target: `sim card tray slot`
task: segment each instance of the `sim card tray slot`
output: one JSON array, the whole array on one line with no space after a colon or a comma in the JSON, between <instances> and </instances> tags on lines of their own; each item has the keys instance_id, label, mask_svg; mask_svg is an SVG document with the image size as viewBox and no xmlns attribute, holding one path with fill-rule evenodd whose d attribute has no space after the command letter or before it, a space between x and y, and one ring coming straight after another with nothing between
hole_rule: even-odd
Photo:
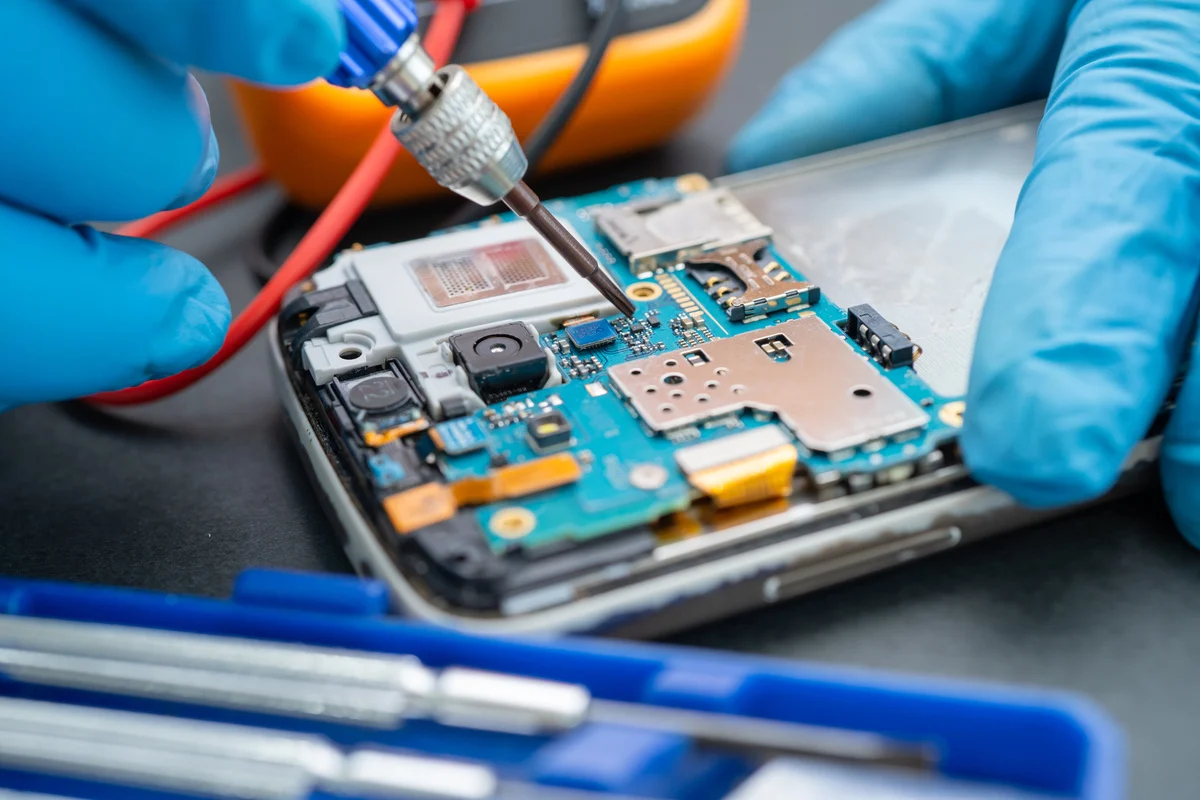
<instances>
[{"instance_id":1,"label":"sim card tray slot","mask_svg":"<svg viewBox=\"0 0 1200 800\"><path fill-rule=\"evenodd\" d=\"M962 530L956 526L949 526L871 546L815 564L809 564L769 578L763 583L763 594L767 602L776 602L788 599L857 577L948 549L959 543L962 538Z\"/></svg>"}]
</instances>

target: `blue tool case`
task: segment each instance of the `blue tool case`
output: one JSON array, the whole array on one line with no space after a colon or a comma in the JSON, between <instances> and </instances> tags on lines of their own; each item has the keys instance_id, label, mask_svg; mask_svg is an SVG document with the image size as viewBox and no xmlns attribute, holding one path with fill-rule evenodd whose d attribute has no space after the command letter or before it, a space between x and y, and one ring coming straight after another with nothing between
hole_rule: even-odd
<instances>
[{"instance_id":1,"label":"blue tool case","mask_svg":"<svg viewBox=\"0 0 1200 800\"><path fill-rule=\"evenodd\" d=\"M582 685L598 700L739 716L874 734L936 748L938 775L988 788L979 797L1027 796L1111 800L1124 797L1125 766L1122 737L1107 717L1087 702L1065 694L920 679L679 647L591 640L494 639L387 617L388 598L383 584L344 577L252 570L241 576L229 601L121 589L0 579L0 601L7 616L154 629L414 656L429 668L463 667ZM366 747L487 765L502 780L561 792L550 796L669 798L707 800L735 796L757 764L735 755L699 750L684 736L662 730L640 730L593 721L552 737L453 728L416 719L394 729L369 728L31 682L5 669L0 701L40 701L310 734L349 752ZM0 797L35 795L75 798L171 798L188 796L147 786L137 788L13 764L3 751L26 745L18 729L0 733ZM314 798L367 798L319 787L302 795ZM850 796L796 792L795 798ZM1 651L13 646L0 635Z\"/></svg>"}]
</instances>

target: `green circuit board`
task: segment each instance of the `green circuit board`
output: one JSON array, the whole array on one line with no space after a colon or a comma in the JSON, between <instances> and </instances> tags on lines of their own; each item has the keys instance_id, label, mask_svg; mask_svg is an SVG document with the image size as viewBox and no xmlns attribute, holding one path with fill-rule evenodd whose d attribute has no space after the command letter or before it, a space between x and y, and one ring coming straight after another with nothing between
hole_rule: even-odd
<instances>
[{"instance_id":1,"label":"green circuit board","mask_svg":"<svg viewBox=\"0 0 1200 800\"><path fill-rule=\"evenodd\" d=\"M547 202L550 211L567 219L622 286L649 283L677 287L678 293L664 291L654 299L639 303L634 322L643 325L640 335L629 334L630 323L613 316L619 337L611 343L588 349L577 348L562 331L541 336L547 347L558 346L558 368L568 374L567 385L532 392L475 414L488 441L482 451L441 460L447 480L488 473L494 453L512 464L538 458L521 424L542 409L557 409L572 425L575 451L586 454L583 478L577 483L527 499L524 504L536 518L536 527L523 540L533 548L566 539L584 539L652 520L689 506L695 493L675 463L674 453L679 447L720 438L758 426L775 424L775 414L753 411L711 419L670 436L649 434L607 376L609 366L644 359L648 353L661 353L753 331L767 332L785 319L803 314L816 316L917 405L930 412L927 427L830 454L798 448L803 468L815 474L873 475L912 465L956 436L958 426L944 422L940 413L949 404L959 407L959 398L938 397L911 368L886 369L875 361L838 326L847 319L845 309L824 295L814 304L740 323L731 322L717 302L690 280L683 265L665 267L643 280L596 228L593 210L636 200L674 199L680 196L674 182L653 180L572 199ZM660 489L649 491L631 485L630 471L648 464L663 469L669 476ZM491 517L508 503L484 506L476 512L494 548L501 551L512 543L492 532ZM673 328L670 321L688 317L679 297L702 308L705 324ZM570 374L573 357L593 367L577 377ZM658 317L659 326L646 325L647 316ZM781 390L803 392L803 385ZM790 270L778 252L773 256Z\"/></svg>"},{"instance_id":2,"label":"green circuit board","mask_svg":"<svg viewBox=\"0 0 1200 800\"><path fill-rule=\"evenodd\" d=\"M319 368L321 347L338 348L335 325L318 331L329 339L287 335L291 353L309 365L312 390L325 406L368 490L402 538L413 508L440 522L450 512L500 560L518 553L526 561L647 526L705 502L725 506L764 499L854 491L903 482L939 460L955 440L963 408L961 398L936 395L913 368L921 348L857 298L829 298L785 260L767 230L724 192L692 178L644 181L585 196L546 203L584 242L637 306L632 319L612 313L551 313L548 298L570 287L547 272L522 276L534 290L497 300L463 235L505 230L514 217L500 217L425 239L392 265L390 245L352 254L329 284L363 285L347 294L363 318L382 317L399 353L384 365L351 366L326 376ZM489 336L528 329L544 358L505 370L487 372L463 346L459 332L433 330L458 309L464 322L479 319ZM412 387L416 401L380 415L349 393L384 370ZM553 485L502 491L498 477L552 457L574 470ZM538 265L500 240L482 245L504 269L530 270ZM380 282L400 269L413 275L407 288ZM423 293L439 314L419 312L411 293ZM401 507L388 504L405 493L423 492L420 507L409 496ZM788 467L786 486L768 471ZM493 321L483 310L506 302ZM389 308L387 293L406 297ZM426 278L441 269L436 286ZM528 381L519 371L534 365Z\"/></svg>"}]
</instances>

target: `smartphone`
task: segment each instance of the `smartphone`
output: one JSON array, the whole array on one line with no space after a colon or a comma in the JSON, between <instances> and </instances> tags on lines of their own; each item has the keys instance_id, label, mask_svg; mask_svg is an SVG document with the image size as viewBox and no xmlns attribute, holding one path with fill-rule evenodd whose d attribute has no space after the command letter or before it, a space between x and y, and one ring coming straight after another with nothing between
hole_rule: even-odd
<instances>
[{"instance_id":1,"label":"smartphone","mask_svg":"<svg viewBox=\"0 0 1200 800\"><path fill-rule=\"evenodd\" d=\"M503 216L415 241L348 250L290 295L273 330L273 368L302 459L356 569L389 585L396 612L443 625L494 633L594 633L635 638L663 635L958 547L1062 512L1030 511L967 475L956 445L975 333L989 281L1032 161L1041 106L1033 104L719 180L693 175L648 180L546 204L588 246L638 307L624 319L537 238L525 222ZM1115 496L1150 479L1167 410L1129 461Z\"/></svg>"}]
</instances>

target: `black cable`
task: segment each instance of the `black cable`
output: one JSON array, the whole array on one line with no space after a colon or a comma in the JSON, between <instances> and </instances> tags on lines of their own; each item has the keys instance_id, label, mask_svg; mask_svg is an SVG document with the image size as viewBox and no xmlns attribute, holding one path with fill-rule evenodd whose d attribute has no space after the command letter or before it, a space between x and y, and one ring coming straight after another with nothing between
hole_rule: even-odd
<instances>
[{"instance_id":1,"label":"black cable","mask_svg":"<svg viewBox=\"0 0 1200 800\"><path fill-rule=\"evenodd\" d=\"M604 10L594 23L587 42L587 56L569 85L523 145L529 164L528 172L533 172L547 152L557 141L586 96L612 43L624 27L626 17L625 0L604 0ZM268 281L286 255L288 234L295 229L297 223L314 215L289 203L284 205L268 222L247 255L256 276L261 283ZM495 207L484 208L468 200L442 221L429 227L425 235L436 230L467 224L495 212Z\"/></svg>"},{"instance_id":2,"label":"black cable","mask_svg":"<svg viewBox=\"0 0 1200 800\"><path fill-rule=\"evenodd\" d=\"M624 28L626 19L625 0L606 0L604 12L596 22L587 44L587 56L571 83L523 146L530 165L531 170L540 163L546 153L558 139L572 118L593 84L597 73L612 43Z\"/></svg>"},{"instance_id":3,"label":"black cable","mask_svg":"<svg viewBox=\"0 0 1200 800\"><path fill-rule=\"evenodd\" d=\"M584 62L568 86L523 146L529 164L528 172L532 173L550 148L555 144L581 104L591 87L610 46L625 25L625 0L605 0L605 9L594 25L587 44L587 53ZM470 223L493 213L497 206L483 207L468 201L437 227L448 228Z\"/></svg>"}]
</instances>

